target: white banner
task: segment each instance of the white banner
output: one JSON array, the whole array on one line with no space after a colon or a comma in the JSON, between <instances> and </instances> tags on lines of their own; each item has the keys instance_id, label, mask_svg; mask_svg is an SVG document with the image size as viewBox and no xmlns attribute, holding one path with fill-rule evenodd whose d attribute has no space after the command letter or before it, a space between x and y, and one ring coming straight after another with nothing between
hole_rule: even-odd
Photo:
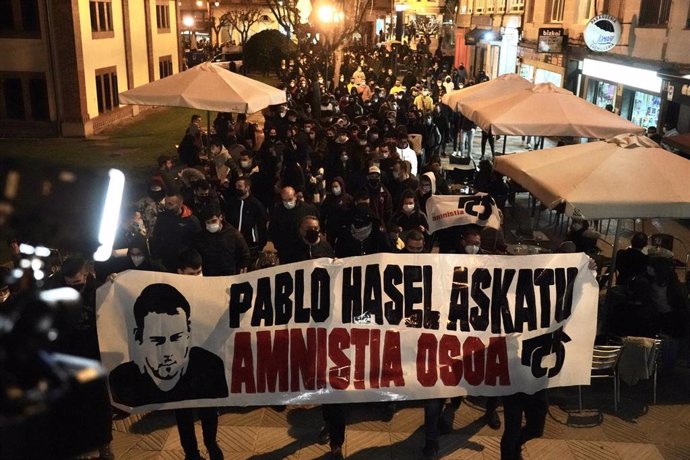
<instances>
[{"instance_id":1,"label":"white banner","mask_svg":"<svg viewBox=\"0 0 690 460\"><path fill-rule=\"evenodd\" d=\"M470 395L496 396L521 392L531 393L546 387L589 384L596 318L598 286L583 254L565 254L521 256L384 254L334 260L322 259L286 265L235 276L209 278L129 270L98 290L98 329L102 361L108 372L113 404L130 412L185 407L334 403L416 399Z\"/></svg>"},{"instance_id":2,"label":"white banner","mask_svg":"<svg viewBox=\"0 0 690 460\"><path fill-rule=\"evenodd\" d=\"M479 193L474 195L431 195L426 204L426 213L429 225L429 234L448 227L472 224L483 226L487 226L498 229L501 224L500 212L491 196L484 193Z\"/></svg>"}]
</instances>

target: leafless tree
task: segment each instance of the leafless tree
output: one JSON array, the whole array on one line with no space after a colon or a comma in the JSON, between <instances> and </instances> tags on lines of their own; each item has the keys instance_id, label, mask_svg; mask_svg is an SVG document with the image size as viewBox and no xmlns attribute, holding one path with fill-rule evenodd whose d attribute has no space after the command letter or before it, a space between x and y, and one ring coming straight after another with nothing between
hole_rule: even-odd
<instances>
[{"instance_id":1,"label":"leafless tree","mask_svg":"<svg viewBox=\"0 0 690 460\"><path fill-rule=\"evenodd\" d=\"M418 16L413 22L413 26L418 34L422 34L428 41L432 35L438 34L439 30L439 24L434 16Z\"/></svg>"},{"instance_id":2,"label":"leafless tree","mask_svg":"<svg viewBox=\"0 0 690 460\"><path fill-rule=\"evenodd\" d=\"M240 36L240 44L245 45L249 37L249 33L252 26L260 21L263 15L261 9L257 8L250 7L246 8L234 9L225 14L228 20L228 25L231 30L237 30Z\"/></svg>"},{"instance_id":3,"label":"leafless tree","mask_svg":"<svg viewBox=\"0 0 690 460\"><path fill-rule=\"evenodd\" d=\"M229 26L228 18L226 13L217 18L211 15L211 27L215 35L215 43L220 45L219 36L221 31L225 28Z\"/></svg>"}]
</instances>

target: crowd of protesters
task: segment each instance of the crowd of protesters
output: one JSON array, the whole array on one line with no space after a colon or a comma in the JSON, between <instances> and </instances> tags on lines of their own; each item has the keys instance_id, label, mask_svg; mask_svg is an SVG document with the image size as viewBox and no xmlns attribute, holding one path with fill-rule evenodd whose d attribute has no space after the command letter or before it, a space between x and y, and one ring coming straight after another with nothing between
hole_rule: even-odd
<instances>
[{"instance_id":1,"label":"crowd of protesters","mask_svg":"<svg viewBox=\"0 0 690 460\"><path fill-rule=\"evenodd\" d=\"M178 158L160 156L143 195L126 206L117 244L124 256L96 264L91 275L84 258L70 258L51 283L88 290L89 311L94 311L96 285L114 279L117 273L130 269L209 276L232 275L269 266L324 257L347 257L379 253L418 253L436 251L443 253L504 254L506 248L500 230L469 228L437 232L434 240L429 234L425 205L430 196L452 193L440 166L443 155L469 158L476 126L440 101L447 92L488 79L482 71L471 77L463 66L452 68L439 53L432 55L426 46L412 47L396 44L371 48L355 47L342 52L337 79L334 56L313 48L281 63L276 73L287 94L287 104L266 108L263 127L250 122L244 114L219 113L211 127L202 128L202 116L194 115L178 145ZM512 413L502 444L502 458L519 458L520 447L529 438L541 435L545 405L541 394L531 402L506 399ZM443 413L457 408L459 400L444 409L443 400L429 400L425 405L426 441L422 456L433 459L438 453L438 437L448 429ZM482 160L473 182L474 191L491 193L501 209L509 195L508 185L493 170L490 160ZM324 405L324 418L333 456L338 459L344 439L346 405ZM192 417L186 409L175 413L186 458L199 458ZM202 415L205 444L212 460L224 458L216 442L217 413L207 409ZM494 429L500 428L496 398L488 398L485 422ZM538 407L535 425L519 431L524 408ZM493 136L482 132L482 157L487 142L493 151ZM84 320L95 332L95 315ZM88 347L97 359L97 342Z\"/></svg>"}]
</instances>

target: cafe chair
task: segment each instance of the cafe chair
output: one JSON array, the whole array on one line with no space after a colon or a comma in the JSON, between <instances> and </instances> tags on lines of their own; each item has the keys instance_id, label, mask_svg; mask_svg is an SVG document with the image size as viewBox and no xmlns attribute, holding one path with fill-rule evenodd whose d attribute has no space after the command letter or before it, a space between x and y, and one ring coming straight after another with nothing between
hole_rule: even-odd
<instances>
[{"instance_id":1,"label":"cafe chair","mask_svg":"<svg viewBox=\"0 0 690 460\"><path fill-rule=\"evenodd\" d=\"M621 352L622 346L618 345L595 345L593 351L593 358L591 370L591 379L612 379L613 383L614 401L614 412L617 412L620 399L620 385L617 367L618 360ZM582 401L582 386L578 386L578 404L581 413L583 408Z\"/></svg>"},{"instance_id":2,"label":"cafe chair","mask_svg":"<svg viewBox=\"0 0 690 460\"><path fill-rule=\"evenodd\" d=\"M661 337L650 338L642 337L613 337L609 342L623 346L619 360L619 373L620 379L629 384L636 384L638 379L652 379L653 387L652 402L656 405L657 399L658 371L662 364L663 357L664 339ZM629 381L630 377L629 374L632 374L633 382Z\"/></svg>"}]
</instances>

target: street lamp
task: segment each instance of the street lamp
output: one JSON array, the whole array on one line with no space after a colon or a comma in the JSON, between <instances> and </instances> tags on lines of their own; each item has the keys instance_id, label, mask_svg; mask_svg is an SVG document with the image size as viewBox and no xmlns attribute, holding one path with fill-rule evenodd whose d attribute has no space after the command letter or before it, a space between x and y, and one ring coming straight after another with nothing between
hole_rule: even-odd
<instances>
[{"instance_id":1,"label":"street lamp","mask_svg":"<svg viewBox=\"0 0 690 460\"><path fill-rule=\"evenodd\" d=\"M321 33L319 37L323 37L325 46L328 52L326 58L326 70L325 81L330 82L329 78L330 48L333 44L332 42L336 34L337 29L344 21L344 12L335 6L328 4L322 4L317 11L317 16L319 20L325 27L323 27L323 33ZM327 42L330 37L331 42L330 47Z\"/></svg>"}]
</instances>

